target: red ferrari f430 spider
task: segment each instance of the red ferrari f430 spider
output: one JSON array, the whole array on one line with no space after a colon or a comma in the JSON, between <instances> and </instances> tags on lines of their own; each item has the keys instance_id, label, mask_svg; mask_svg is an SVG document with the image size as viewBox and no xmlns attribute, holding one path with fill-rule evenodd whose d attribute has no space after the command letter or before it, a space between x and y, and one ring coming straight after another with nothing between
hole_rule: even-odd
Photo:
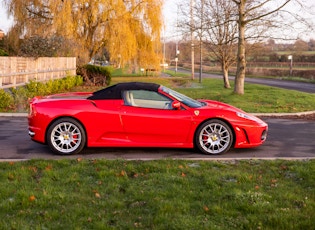
<instances>
[{"instance_id":1,"label":"red ferrari f430 spider","mask_svg":"<svg viewBox=\"0 0 315 230\"><path fill-rule=\"evenodd\" d=\"M266 140L268 125L258 118L232 106L217 101L207 100L195 100L164 86L152 83L131 82L117 84L92 93L69 93L33 98L30 104L30 110L28 118L29 126L29 134L32 140L48 145L55 154L75 154L80 152L86 147L139 147L196 148L204 154L221 154L226 152L231 148L247 148L259 146Z\"/></svg>"}]
</instances>

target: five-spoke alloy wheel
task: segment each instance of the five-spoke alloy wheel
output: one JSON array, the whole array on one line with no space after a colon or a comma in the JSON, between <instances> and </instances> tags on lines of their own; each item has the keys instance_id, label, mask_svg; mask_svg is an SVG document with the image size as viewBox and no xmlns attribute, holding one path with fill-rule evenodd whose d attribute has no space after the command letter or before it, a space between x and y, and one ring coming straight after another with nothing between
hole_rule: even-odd
<instances>
[{"instance_id":1,"label":"five-spoke alloy wheel","mask_svg":"<svg viewBox=\"0 0 315 230\"><path fill-rule=\"evenodd\" d=\"M204 123L197 129L195 137L195 142L198 149L202 152L206 154L221 154L227 152L230 148L233 142L233 134L228 124L222 121L217 119L213 119L208 121Z\"/></svg>"},{"instance_id":2,"label":"five-spoke alloy wheel","mask_svg":"<svg viewBox=\"0 0 315 230\"><path fill-rule=\"evenodd\" d=\"M52 151L58 154L75 154L80 152L85 146L86 138L85 132L82 126L79 122L74 119L70 118L61 118L52 123L47 132L47 142Z\"/></svg>"}]
</instances>

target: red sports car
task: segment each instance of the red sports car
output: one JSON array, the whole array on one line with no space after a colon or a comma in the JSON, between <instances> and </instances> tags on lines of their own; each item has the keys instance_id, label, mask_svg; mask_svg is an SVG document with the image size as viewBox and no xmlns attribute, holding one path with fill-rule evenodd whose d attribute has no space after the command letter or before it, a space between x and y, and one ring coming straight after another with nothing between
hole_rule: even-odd
<instances>
[{"instance_id":1,"label":"red sports car","mask_svg":"<svg viewBox=\"0 0 315 230\"><path fill-rule=\"evenodd\" d=\"M189 148L197 147L203 154L219 154L224 153L232 147L237 148L246 148L259 146L266 140L268 125L260 119L232 106L220 102L209 100L195 100L164 86L152 83L130 82L117 84L92 93L71 93L59 94L43 97L34 97L30 103L29 124L29 134L34 141L46 144L57 154L75 154L81 152L84 147L146 147Z\"/></svg>"}]
</instances>

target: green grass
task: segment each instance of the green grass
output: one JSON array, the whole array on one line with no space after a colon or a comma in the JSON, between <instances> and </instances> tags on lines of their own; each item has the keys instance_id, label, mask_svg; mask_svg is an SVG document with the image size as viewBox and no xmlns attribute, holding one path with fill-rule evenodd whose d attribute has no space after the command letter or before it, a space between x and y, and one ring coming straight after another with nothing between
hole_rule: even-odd
<instances>
[{"instance_id":1,"label":"green grass","mask_svg":"<svg viewBox=\"0 0 315 230\"><path fill-rule=\"evenodd\" d=\"M122 82L132 81L155 82L167 86L196 99L210 99L224 102L242 109L245 111L253 113L290 113L307 111L311 111L315 110L315 94L305 93L292 90L288 90L267 86L245 83L245 95L237 95L233 93L234 81L231 81L231 89L225 89L223 86L223 79L202 79L202 83L199 83L198 79L194 80L190 79L189 74L176 73L168 70L165 72L169 74L173 77L145 76L118 76L112 77L111 84ZM15 105L14 109L21 108L17 111L22 112L27 109L28 99L23 93L22 98L18 103L24 106ZM100 87L80 86L71 89L71 91L87 91L92 92L100 89ZM0 111L9 111L5 104L3 109L0 105ZM36 94L36 92L31 93Z\"/></svg>"},{"instance_id":2,"label":"green grass","mask_svg":"<svg viewBox=\"0 0 315 230\"><path fill-rule=\"evenodd\" d=\"M315 94L305 93L292 90L289 90L255 84L245 83L245 95L237 95L233 93L234 82L231 80L231 89L227 89L223 88L223 81L220 79L203 79L201 84L196 80L192 81L186 77L173 77L169 78L153 77L122 77L118 78L112 77L112 85L119 82L134 81L155 82L172 88L195 99L209 99L221 101L232 105L252 113L292 113L306 111L311 111L315 110Z\"/></svg>"},{"instance_id":3,"label":"green grass","mask_svg":"<svg viewBox=\"0 0 315 230\"><path fill-rule=\"evenodd\" d=\"M192 74L188 73L178 72L177 70L177 72L170 70L166 70L163 72L173 77L188 77Z\"/></svg>"},{"instance_id":4,"label":"green grass","mask_svg":"<svg viewBox=\"0 0 315 230\"><path fill-rule=\"evenodd\" d=\"M292 76L285 76L281 77L271 76L266 76L250 75L246 75L246 78L255 78L270 79L274 79L290 81L297 82L298 82L315 83L315 80L298 77Z\"/></svg>"},{"instance_id":5,"label":"green grass","mask_svg":"<svg viewBox=\"0 0 315 230\"><path fill-rule=\"evenodd\" d=\"M24 162L6 163L0 163L1 170L0 215L0 229L287 229L313 229L315 222L315 160L301 161L265 161L261 160L241 161L204 161L164 160L150 161L96 160L78 159L53 161L33 160Z\"/></svg>"}]
</instances>

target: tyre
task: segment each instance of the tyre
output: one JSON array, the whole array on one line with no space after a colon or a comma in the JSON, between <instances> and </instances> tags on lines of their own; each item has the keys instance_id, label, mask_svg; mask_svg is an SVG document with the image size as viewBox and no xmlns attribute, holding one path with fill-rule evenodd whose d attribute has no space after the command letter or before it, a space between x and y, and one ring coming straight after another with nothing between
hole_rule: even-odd
<instances>
[{"instance_id":1,"label":"tyre","mask_svg":"<svg viewBox=\"0 0 315 230\"><path fill-rule=\"evenodd\" d=\"M85 145L86 140L86 136L83 127L79 122L74 119L70 118L61 118L52 123L49 128L47 132L47 143L50 148L54 153L64 155L76 154L82 151Z\"/></svg>"},{"instance_id":2,"label":"tyre","mask_svg":"<svg viewBox=\"0 0 315 230\"><path fill-rule=\"evenodd\" d=\"M195 142L196 146L202 153L207 154L211 154L215 155L224 153L228 151L231 147L233 142L233 133L230 128L228 124L220 120L216 119L212 120L209 120L204 123L197 129L195 137Z\"/></svg>"}]
</instances>

